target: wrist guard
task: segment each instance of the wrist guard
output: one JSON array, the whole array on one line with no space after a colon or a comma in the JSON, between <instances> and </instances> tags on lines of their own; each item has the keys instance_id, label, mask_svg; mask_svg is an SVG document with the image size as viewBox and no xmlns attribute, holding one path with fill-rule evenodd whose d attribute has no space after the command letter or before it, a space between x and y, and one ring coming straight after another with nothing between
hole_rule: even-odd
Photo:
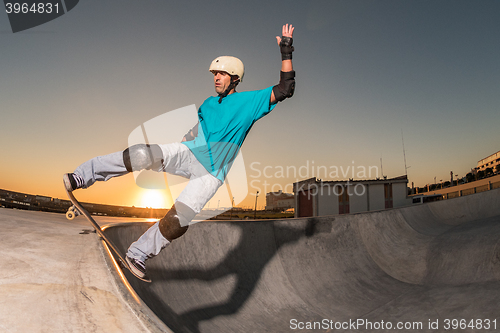
<instances>
[{"instance_id":1,"label":"wrist guard","mask_svg":"<svg viewBox=\"0 0 500 333\"><path fill-rule=\"evenodd\" d=\"M292 52L294 51L294 47L292 46L293 42L293 38L288 37L284 37L282 36L280 44L280 48L282 57L282 60L291 60L292 58Z\"/></svg>"},{"instance_id":2,"label":"wrist guard","mask_svg":"<svg viewBox=\"0 0 500 333\"><path fill-rule=\"evenodd\" d=\"M295 71L285 72L280 71L280 81L278 85L274 86L272 90L277 101L279 102L284 100L284 99L292 97L294 93L295 87L295 81L294 79L295 75Z\"/></svg>"},{"instance_id":3,"label":"wrist guard","mask_svg":"<svg viewBox=\"0 0 500 333\"><path fill-rule=\"evenodd\" d=\"M186 141L191 141L195 139L198 135L198 129L199 122L182 138Z\"/></svg>"}]
</instances>

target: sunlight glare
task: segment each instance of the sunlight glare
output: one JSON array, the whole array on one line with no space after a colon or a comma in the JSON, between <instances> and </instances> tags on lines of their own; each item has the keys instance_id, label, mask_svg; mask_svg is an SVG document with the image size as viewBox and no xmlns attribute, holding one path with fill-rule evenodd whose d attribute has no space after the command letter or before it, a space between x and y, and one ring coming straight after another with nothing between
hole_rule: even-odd
<instances>
[{"instance_id":1,"label":"sunlight glare","mask_svg":"<svg viewBox=\"0 0 500 333\"><path fill-rule=\"evenodd\" d=\"M146 190L143 194L141 200L141 207L160 208L165 208L166 204L166 200L163 194L160 190Z\"/></svg>"}]
</instances>

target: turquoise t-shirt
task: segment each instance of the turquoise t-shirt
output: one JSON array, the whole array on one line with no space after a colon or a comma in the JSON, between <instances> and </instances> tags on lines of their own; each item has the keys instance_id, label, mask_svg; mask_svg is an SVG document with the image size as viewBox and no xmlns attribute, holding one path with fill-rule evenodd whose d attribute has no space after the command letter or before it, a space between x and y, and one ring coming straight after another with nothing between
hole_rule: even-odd
<instances>
[{"instance_id":1,"label":"turquoise t-shirt","mask_svg":"<svg viewBox=\"0 0 500 333\"><path fill-rule=\"evenodd\" d=\"M272 91L272 87L262 90L243 92L236 92L225 97L219 105L219 97L210 97L204 101L198 110L198 116L199 122L198 135L194 140L183 142L193 153L203 166L213 175L223 182L246 137L255 122L273 110L276 104L270 104L270 100Z\"/></svg>"}]
</instances>

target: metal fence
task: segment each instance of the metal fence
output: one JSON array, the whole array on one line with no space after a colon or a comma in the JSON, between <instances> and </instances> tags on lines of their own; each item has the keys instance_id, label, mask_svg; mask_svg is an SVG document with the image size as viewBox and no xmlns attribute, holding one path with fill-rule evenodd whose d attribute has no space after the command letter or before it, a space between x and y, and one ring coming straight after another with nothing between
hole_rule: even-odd
<instances>
[{"instance_id":1,"label":"metal fence","mask_svg":"<svg viewBox=\"0 0 500 333\"><path fill-rule=\"evenodd\" d=\"M490 181L490 183L483 185L458 191L451 192L443 194L443 199L450 199L462 196L478 193L486 191L495 189L500 188L500 182L496 182L492 183Z\"/></svg>"}]
</instances>

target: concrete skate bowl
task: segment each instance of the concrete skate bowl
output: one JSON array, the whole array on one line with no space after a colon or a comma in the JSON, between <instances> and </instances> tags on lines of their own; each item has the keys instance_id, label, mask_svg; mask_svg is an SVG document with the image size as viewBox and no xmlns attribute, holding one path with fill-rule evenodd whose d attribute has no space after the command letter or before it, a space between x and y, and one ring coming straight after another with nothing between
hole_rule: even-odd
<instances>
[{"instance_id":1,"label":"concrete skate bowl","mask_svg":"<svg viewBox=\"0 0 500 333\"><path fill-rule=\"evenodd\" d=\"M340 329L345 332L406 332L434 332L453 331L451 319L476 325L457 329L461 332L477 332L477 319L484 320L481 332L492 331L500 326L500 204L500 189L473 195L421 205L376 212L329 217L266 221L203 222L191 226L188 232L147 263L153 283L147 284L127 275L130 284L151 310L174 332L332 332ZM123 251L147 229L148 224L133 223L107 228L106 233ZM484 329L488 318L491 330ZM352 326L353 320L361 326Z\"/></svg>"}]
</instances>

